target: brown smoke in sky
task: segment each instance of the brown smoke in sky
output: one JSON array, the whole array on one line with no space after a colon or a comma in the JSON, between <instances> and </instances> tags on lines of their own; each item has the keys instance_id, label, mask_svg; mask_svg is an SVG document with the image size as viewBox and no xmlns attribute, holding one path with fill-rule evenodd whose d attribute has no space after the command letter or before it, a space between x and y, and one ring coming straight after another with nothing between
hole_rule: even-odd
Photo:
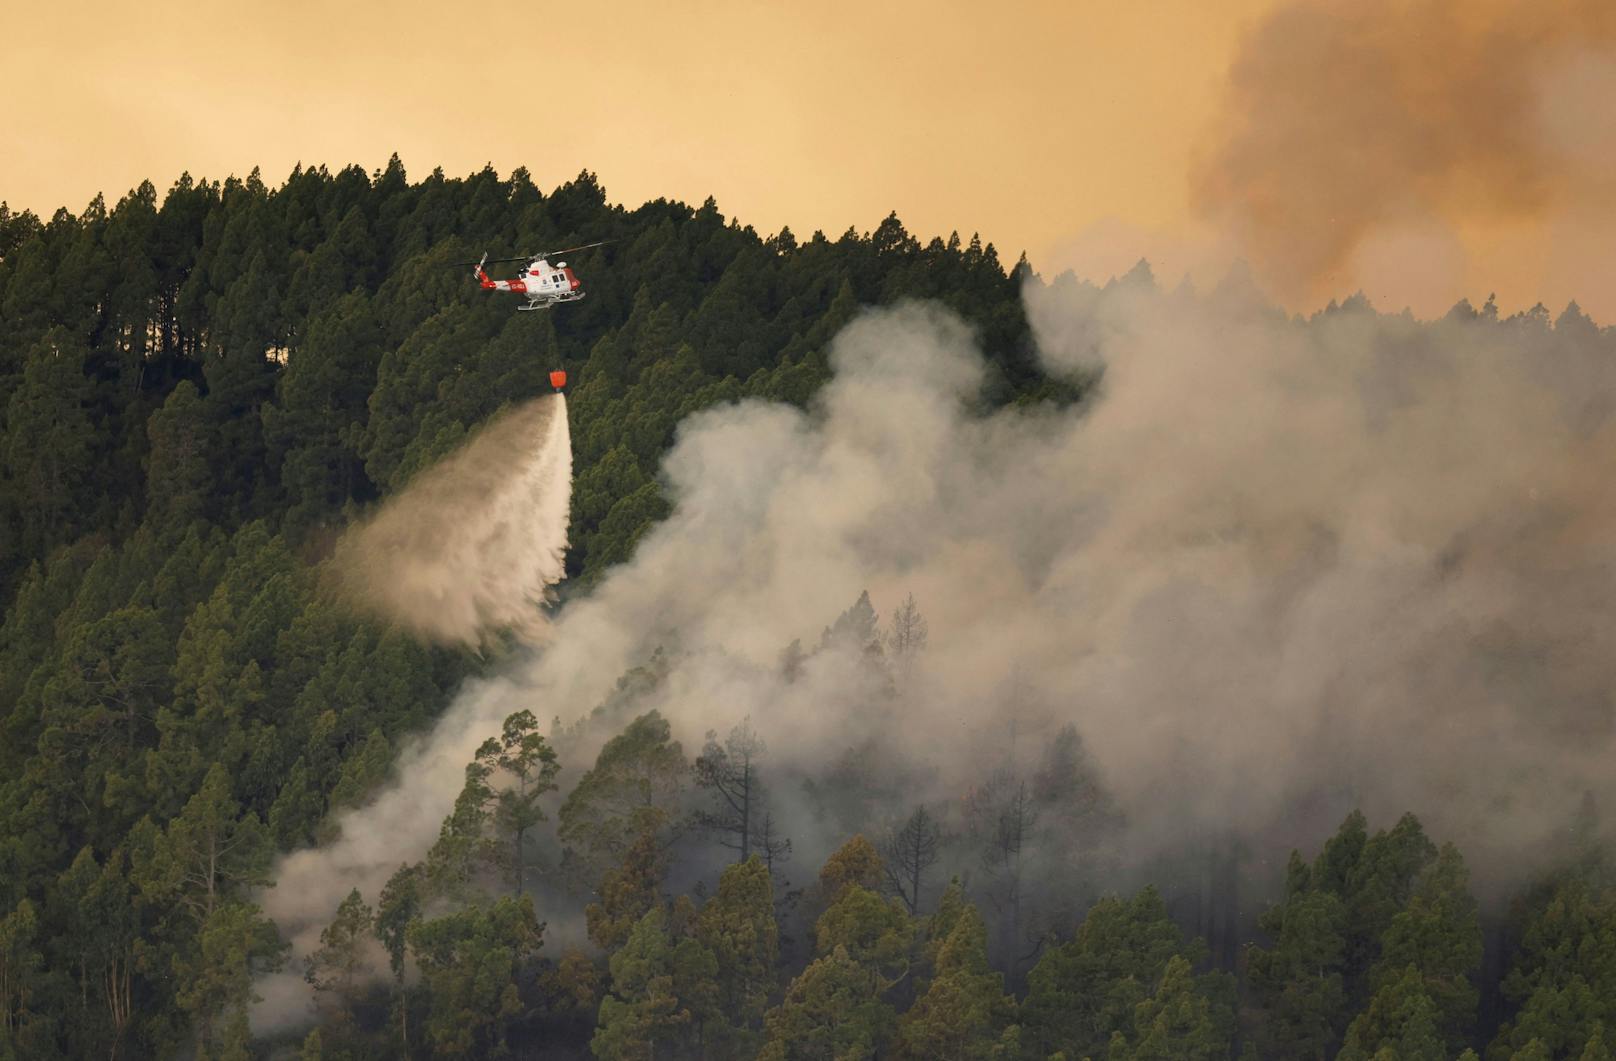
<instances>
[{"instance_id":1,"label":"brown smoke in sky","mask_svg":"<svg viewBox=\"0 0 1616 1061\"><path fill-rule=\"evenodd\" d=\"M538 607L549 587L563 578L570 495L571 453L564 397L558 394L539 398L496 417L457 452L421 474L371 518L344 534L330 567L344 594L355 604L398 623L427 640L474 646L496 629L515 628L532 637L543 628Z\"/></svg>"},{"instance_id":2,"label":"brown smoke in sky","mask_svg":"<svg viewBox=\"0 0 1616 1061\"><path fill-rule=\"evenodd\" d=\"M1616 5L1606 0L1552 0L1536 4L1499 0L1292 0L1267 17L1245 41L1230 72L1228 94L1214 144L1193 180L1199 210L1232 232L1267 287L1290 302L1349 294L1368 270L1401 268L1405 284L1436 272L1455 282L1483 235L1538 228L1540 290L1572 288L1584 302L1596 298L1610 257L1596 245L1572 247L1594 218L1607 234L1614 230L1609 204L1616 164ZM1466 247L1455 233L1470 230Z\"/></svg>"}]
</instances>

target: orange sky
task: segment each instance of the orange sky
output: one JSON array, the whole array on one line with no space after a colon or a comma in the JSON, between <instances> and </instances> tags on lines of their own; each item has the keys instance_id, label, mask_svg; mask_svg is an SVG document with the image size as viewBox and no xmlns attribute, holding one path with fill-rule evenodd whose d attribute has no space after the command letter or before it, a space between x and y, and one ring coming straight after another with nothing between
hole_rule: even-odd
<instances>
[{"instance_id":1,"label":"orange sky","mask_svg":"<svg viewBox=\"0 0 1616 1061\"><path fill-rule=\"evenodd\" d=\"M0 68L7 120L0 124L0 199L47 214L60 204L76 211L99 190L112 201L144 177L164 189L183 170L213 179L259 166L274 186L297 162L378 167L396 150L415 179L439 165L453 174L526 165L546 189L590 167L615 201L716 196L722 211L763 231L868 230L893 208L916 235L979 231L1010 260L1023 248L1046 275L1068 265L1101 278L1148 253L1165 280L1232 254L1192 221L1188 174L1207 143L1228 69L1242 35L1279 0L1174 0L971 3L948 0L810 3L602 0L494 5L352 0L339 6L295 0L255 5L158 3L67 6L30 0L8 12ZM1531 246L1497 255L1495 288L1528 304L1538 297ZM1391 276L1402 259L1395 240L1365 261ZM1437 305L1475 270L1467 267L1419 297Z\"/></svg>"}]
</instances>

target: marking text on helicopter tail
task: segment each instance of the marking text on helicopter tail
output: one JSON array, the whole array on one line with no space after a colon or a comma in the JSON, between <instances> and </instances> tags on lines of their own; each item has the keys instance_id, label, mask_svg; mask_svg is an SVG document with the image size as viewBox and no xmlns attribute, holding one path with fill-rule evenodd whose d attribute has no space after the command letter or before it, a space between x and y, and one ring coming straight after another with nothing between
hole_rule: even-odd
<instances>
[{"instance_id":1,"label":"marking text on helicopter tail","mask_svg":"<svg viewBox=\"0 0 1616 1061\"><path fill-rule=\"evenodd\" d=\"M549 378L555 391L560 391L565 387L567 380L567 372L560 370L550 371Z\"/></svg>"}]
</instances>

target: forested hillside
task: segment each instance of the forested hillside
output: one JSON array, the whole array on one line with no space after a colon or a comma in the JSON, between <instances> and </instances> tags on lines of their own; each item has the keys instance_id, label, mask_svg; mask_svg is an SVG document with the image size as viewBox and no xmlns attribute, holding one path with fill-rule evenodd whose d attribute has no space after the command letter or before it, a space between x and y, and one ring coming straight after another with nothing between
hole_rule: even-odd
<instances>
[{"instance_id":1,"label":"forested hillside","mask_svg":"<svg viewBox=\"0 0 1616 1061\"><path fill-rule=\"evenodd\" d=\"M568 369L575 473L566 594L586 594L669 510L657 474L680 420L707 406L753 396L804 406L829 375L827 345L863 306L933 298L974 324L991 368L984 403L1067 404L1085 391L1040 374L1020 293L1026 270L958 237L921 244L891 216L871 234L762 236L705 205L612 206L591 174L542 194L523 172L409 182L396 158L383 172L297 170L277 189L258 178L152 187L49 219L0 211L0 1057L317 1057L1222 1058L1609 1058L1616 1049L1616 903L1588 814L1574 860L1552 869L1485 932L1460 851L1429 839L1416 819L1371 824L1358 814L1268 882L1278 900L1259 917L1227 885L1236 852L1213 843L1189 856L1206 874L1095 896L1068 861L1105 851L1119 818L1073 727L1053 734L1026 775L992 771L950 806L928 806L852 748L799 787L841 844L823 865L808 865L755 797L770 768L766 745L744 726L685 749L645 700L666 675L660 655L623 675L605 704L566 705L577 726L519 711L479 750L437 844L376 894L351 893L307 957L295 956L259 904L275 855L331 839L335 815L364 803L388 778L402 744L439 716L466 678L497 672L502 656L430 647L339 607L318 575L342 526L453 449L495 411L547 391L551 368ZM830 614L819 646L792 645L780 667L840 659L880 698L926 641L925 601L911 597ZM571 261L589 291L583 302L532 315L478 289L458 262L610 239ZM317 1002L313 1014L249 1014L270 973L305 977ZM1046 858L1037 890L1023 878L1036 835ZM1534 316L1490 327L1549 327Z\"/></svg>"}]
</instances>

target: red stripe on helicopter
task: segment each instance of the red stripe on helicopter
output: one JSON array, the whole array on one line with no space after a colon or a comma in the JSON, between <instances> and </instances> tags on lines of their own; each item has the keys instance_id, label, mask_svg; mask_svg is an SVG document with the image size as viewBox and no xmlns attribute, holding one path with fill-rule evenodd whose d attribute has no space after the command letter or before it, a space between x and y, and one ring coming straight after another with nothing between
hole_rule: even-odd
<instances>
[{"instance_id":1,"label":"red stripe on helicopter","mask_svg":"<svg viewBox=\"0 0 1616 1061\"><path fill-rule=\"evenodd\" d=\"M524 281L514 280L509 282L509 290L516 292L526 292L527 286Z\"/></svg>"}]
</instances>

